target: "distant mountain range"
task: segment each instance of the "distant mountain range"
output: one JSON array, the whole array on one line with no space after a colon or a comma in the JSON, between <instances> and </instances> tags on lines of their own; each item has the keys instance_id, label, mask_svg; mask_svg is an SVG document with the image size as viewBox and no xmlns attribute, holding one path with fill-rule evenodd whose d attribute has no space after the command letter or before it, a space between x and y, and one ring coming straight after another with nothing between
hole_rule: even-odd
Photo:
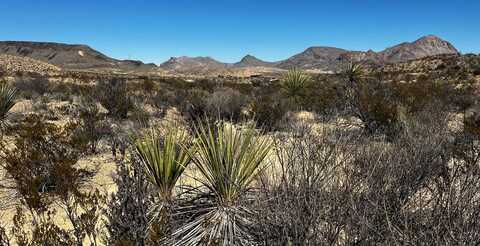
<instances>
[{"instance_id":1,"label":"distant mountain range","mask_svg":"<svg viewBox=\"0 0 480 246\"><path fill-rule=\"evenodd\" d=\"M140 61L128 60L119 60L111 58L85 45L76 45L42 42L4 41L0 43L0 54L4 54L31 58L51 64L66 69L115 69L127 71L141 71L165 70L172 73L192 74L206 74L225 71L258 67L263 69L270 68L275 70L297 68L326 71L337 71L345 61L356 61L379 65L403 62L441 54L459 54L458 50L450 43L436 36L429 35L410 43L406 42L386 49L380 52L368 51L351 51L339 48L318 46L308 48L304 51L285 60L274 62L263 61L251 55L246 56L236 63L224 63L209 57L173 57L158 66L154 64L146 64Z\"/></svg>"}]
</instances>

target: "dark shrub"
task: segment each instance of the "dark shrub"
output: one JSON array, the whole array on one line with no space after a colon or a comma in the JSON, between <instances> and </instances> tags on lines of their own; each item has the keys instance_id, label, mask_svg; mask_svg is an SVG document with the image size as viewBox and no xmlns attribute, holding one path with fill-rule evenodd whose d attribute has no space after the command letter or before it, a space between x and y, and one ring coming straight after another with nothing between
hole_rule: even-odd
<instances>
[{"instance_id":1,"label":"dark shrub","mask_svg":"<svg viewBox=\"0 0 480 246\"><path fill-rule=\"evenodd\" d=\"M150 121L151 117L150 113L145 110L140 106L142 105L137 105L132 109L130 117L134 122L136 124L137 128L145 128L150 126Z\"/></svg>"},{"instance_id":2,"label":"dark shrub","mask_svg":"<svg viewBox=\"0 0 480 246\"><path fill-rule=\"evenodd\" d=\"M111 129L110 124L106 121L104 116L98 112L99 110L95 102L91 99L84 99L80 106L79 111L79 117L81 121L81 124L78 130L78 135L77 137L88 143L88 147L91 153L96 153L98 144L102 138L103 138L111 134Z\"/></svg>"},{"instance_id":3,"label":"dark shrub","mask_svg":"<svg viewBox=\"0 0 480 246\"><path fill-rule=\"evenodd\" d=\"M402 110L402 105L394 99L393 91L388 86L388 85L380 81L372 80L370 81L365 81L357 82L353 85L348 85L344 92L347 103L347 110L354 116L361 120L364 128L369 134L380 133L384 133L390 136L395 135L399 128L405 114Z\"/></svg>"},{"instance_id":4,"label":"dark shrub","mask_svg":"<svg viewBox=\"0 0 480 246\"><path fill-rule=\"evenodd\" d=\"M242 94L239 91L226 87L215 89L215 91L206 99L206 111L209 116L213 118L218 118L227 120L238 121L242 118L242 110L245 106L248 100L246 96Z\"/></svg>"},{"instance_id":5,"label":"dark shrub","mask_svg":"<svg viewBox=\"0 0 480 246\"><path fill-rule=\"evenodd\" d=\"M340 85L334 80L329 79L325 78L319 78L318 80L314 80L308 87L300 101L303 109L315 112L322 115L330 115L334 112L338 111L344 103L344 99L340 97L339 89Z\"/></svg>"},{"instance_id":6,"label":"dark shrub","mask_svg":"<svg viewBox=\"0 0 480 246\"><path fill-rule=\"evenodd\" d=\"M198 89L189 89L186 93L184 100L180 107L182 114L188 118L189 120L194 121L198 120L204 117L207 113L207 100L211 95L210 93L204 90Z\"/></svg>"},{"instance_id":7,"label":"dark shrub","mask_svg":"<svg viewBox=\"0 0 480 246\"><path fill-rule=\"evenodd\" d=\"M109 244L116 245L144 245L148 241L149 227L149 220L147 214L153 203L152 196L153 192L143 171L140 160L137 156L133 156L131 162L117 161L117 167L116 176L114 176L114 181L118 188L117 192L113 193L111 197L105 212L107 220L108 240Z\"/></svg>"},{"instance_id":8,"label":"dark shrub","mask_svg":"<svg viewBox=\"0 0 480 246\"><path fill-rule=\"evenodd\" d=\"M251 108L252 116L256 121L258 126L265 128L267 130L274 130L279 128L284 117L288 109L286 101L282 97L281 93L278 92L278 88L274 86L267 86L259 89L255 94L251 103Z\"/></svg>"},{"instance_id":9,"label":"dark shrub","mask_svg":"<svg viewBox=\"0 0 480 246\"><path fill-rule=\"evenodd\" d=\"M50 91L51 86L49 80L45 78L26 78L20 77L22 78L17 78L15 82L14 83L14 87L19 91L20 95L26 98L27 99L33 99L37 97L42 96L48 92Z\"/></svg>"},{"instance_id":10,"label":"dark shrub","mask_svg":"<svg viewBox=\"0 0 480 246\"><path fill-rule=\"evenodd\" d=\"M304 125L291 128L289 133L284 135L277 134L275 150L278 161L271 169L267 169L261 180L261 187L253 204L253 208L256 212L252 220L256 225L254 231L258 241L262 245L337 245L340 241L340 235L343 225L336 220L342 216L342 201L344 194L340 187L337 187L339 180L337 175L340 171L342 166L348 163L350 155L343 152L349 141L349 136L343 136L337 132L329 131L323 132L322 136L318 136L311 128Z\"/></svg>"},{"instance_id":11,"label":"dark shrub","mask_svg":"<svg viewBox=\"0 0 480 246\"><path fill-rule=\"evenodd\" d=\"M131 110L133 106L132 100L128 92L127 85L125 81L120 79L112 79L108 81L99 81L96 87L96 91L98 98L99 102L108 110L108 115L115 118L120 119L126 119L128 115L129 110Z\"/></svg>"},{"instance_id":12,"label":"dark shrub","mask_svg":"<svg viewBox=\"0 0 480 246\"><path fill-rule=\"evenodd\" d=\"M76 165L81 153L85 148L84 144L76 139L77 125L72 123L62 127L47 123L37 115L29 115L21 125L10 128L14 135L13 148L10 143L2 142L1 146L2 152L2 166L6 171L6 177L10 179L14 185L19 203L14 221L13 235L17 244L22 245L82 245L86 236L93 242L96 242L99 231L100 210L103 198L98 192L88 193L82 192L80 186L95 174L96 170L81 168ZM64 228L56 224L52 218L58 205L66 212L68 220L72 229ZM24 206L30 214L31 221L26 221Z\"/></svg>"}]
</instances>

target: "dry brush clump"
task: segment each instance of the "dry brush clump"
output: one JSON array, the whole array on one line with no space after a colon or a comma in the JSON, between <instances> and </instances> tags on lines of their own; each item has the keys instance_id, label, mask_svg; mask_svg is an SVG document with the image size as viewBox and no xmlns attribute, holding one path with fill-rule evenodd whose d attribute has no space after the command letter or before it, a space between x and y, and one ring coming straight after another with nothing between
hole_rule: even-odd
<instances>
[{"instance_id":1,"label":"dry brush clump","mask_svg":"<svg viewBox=\"0 0 480 246\"><path fill-rule=\"evenodd\" d=\"M20 245L60 245L64 244L81 245L87 237L92 245L96 245L100 230L100 208L104 197L95 191L89 192L81 189L96 172L96 170L79 167L77 163L85 146L75 135L77 125L73 123L62 127L47 122L39 116L31 115L25 119L23 124L9 127L9 132L13 137L13 144L3 139L0 146L1 153L2 167L5 172L4 180L11 193L15 196L17 212L14 217L9 240ZM66 215L68 227L60 226L53 218L60 213Z\"/></svg>"},{"instance_id":2,"label":"dry brush clump","mask_svg":"<svg viewBox=\"0 0 480 246\"><path fill-rule=\"evenodd\" d=\"M107 81L102 80L97 83L96 87L97 99L108 111L108 115L116 119L120 119L122 120L128 118L128 112L133 108L133 104L131 96L128 91L127 83L124 80L115 78Z\"/></svg>"},{"instance_id":3,"label":"dry brush clump","mask_svg":"<svg viewBox=\"0 0 480 246\"><path fill-rule=\"evenodd\" d=\"M343 227L342 223L335 220L340 216L343 216L343 210L341 206L344 201L344 193L339 186L341 182L340 169L347 165L350 160L350 154L344 152L353 137L340 132L326 130L319 134L307 125L292 126L291 131L285 134L277 134L275 142L275 151L274 158L276 162L262 175L255 201L252 205L255 211L252 217L255 225L253 231L258 242L262 245L330 245L338 243L338 239Z\"/></svg>"}]
</instances>

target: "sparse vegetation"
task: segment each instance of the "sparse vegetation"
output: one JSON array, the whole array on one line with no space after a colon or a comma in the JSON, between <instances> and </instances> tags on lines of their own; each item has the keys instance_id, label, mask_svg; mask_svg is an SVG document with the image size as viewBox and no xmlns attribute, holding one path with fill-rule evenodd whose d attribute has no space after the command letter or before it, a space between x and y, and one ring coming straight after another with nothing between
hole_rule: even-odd
<instances>
[{"instance_id":1,"label":"sparse vegetation","mask_svg":"<svg viewBox=\"0 0 480 246\"><path fill-rule=\"evenodd\" d=\"M8 210L10 217L0 221L0 243L6 245L255 245L460 245L480 241L480 199L479 141L478 84L474 73L476 56L472 56L464 69L456 68L460 63L447 60L428 72L406 72L387 66L380 69L352 64L341 74L312 74L299 70L293 70L275 79L253 83L221 77L194 79L123 75L111 76L70 72L75 79L58 78L52 79L18 77L0 86L0 119L4 124L1 149L0 207ZM20 105L10 119L5 117L16 103ZM296 116L303 112L307 119Z\"/></svg>"},{"instance_id":2,"label":"sparse vegetation","mask_svg":"<svg viewBox=\"0 0 480 246\"><path fill-rule=\"evenodd\" d=\"M133 103L131 98L128 92L127 85L125 81L118 79L113 79L108 81L99 81L96 87L96 93L98 93L98 100L108 111L109 116L119 119L125 119L128 117L128 113L133 107Z\"/></svg>"}]
</instances>

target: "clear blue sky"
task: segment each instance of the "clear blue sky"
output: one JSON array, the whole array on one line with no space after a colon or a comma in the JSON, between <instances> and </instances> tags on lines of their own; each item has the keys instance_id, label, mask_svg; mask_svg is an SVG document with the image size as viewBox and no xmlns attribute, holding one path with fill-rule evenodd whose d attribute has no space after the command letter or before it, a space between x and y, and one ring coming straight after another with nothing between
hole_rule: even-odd
<instances>
[{"instance_id":1,"label":"clear blue sky","mask_svg":"<svg viewBox=\"0 0 480 246\"><path fill-rule=\"evenodd\" d=\"M248 53L263 59L273 61L283 59L302 51L309 46L332 46L355 50L380 50L403 41L412 41L424 35L431 34L437 35L451 42L463 53L480 53L480 0L397 0L352 0L322 1L292 0L288 1L250 0L235 1L231 0L173 0L169 1L155 0L2 0L0 4L0 40L14 40L47 41L86 44L112 57L124 59L129 58L158 63L162 62L172 56L211 56L216 59L227 62L235 62Z\"/></svg>"}]
</instances>

